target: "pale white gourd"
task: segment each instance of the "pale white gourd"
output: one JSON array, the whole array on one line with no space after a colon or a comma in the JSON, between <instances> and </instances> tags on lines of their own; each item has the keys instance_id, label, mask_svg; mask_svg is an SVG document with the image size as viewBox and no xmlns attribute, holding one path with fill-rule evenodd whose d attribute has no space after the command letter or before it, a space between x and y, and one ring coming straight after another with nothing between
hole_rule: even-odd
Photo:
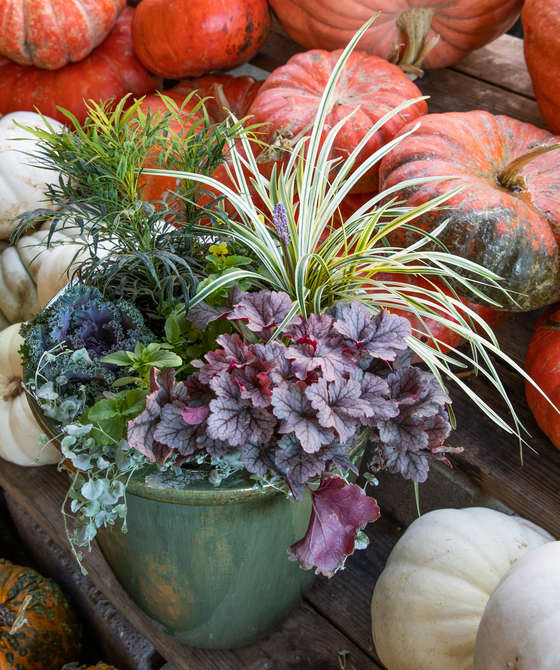
<instances>
[{"instance_id":1,"label":"pale white gourd","mask_svg":"<svg viewBox=\"0 0 560 670\"><path fill-rule=\"evenodd\" d=\"M532 550L516 562L502 579L490 597L485 609L477 634L474 659L475 670L558 670L560 666L560 542L553 542Z\"/></svg>"},{"instance_id":2,"label":"pale white gourd","mask_svg":"<svg viewBox=\"0 0 560 670\"><path fill-rule=\"evenodd\" d=\"M24 212L39 208L51 208L44 195L46 184L58 182L58 173L31 165L32 159L31 155L36 151L37 141L34 135L15 124L47 130L45 120L38 114L24 111L7 114L0 119L0 239L8 239L16 225L13 219ZM44 117L54 130L62 129L63 125L52 119Z\"/></svg>"},{"instance_id":3,"label":"pale white gourd","mask_svg":"<svg viewBox=\"0 0 560 670\"><path fill-rule=\"evenodd\" d=\"M21 323L11 325L0 333L0 425L2 429L0 437L0 457L19 465L31 466L57 462L60 457L59 453L53 446L41 447L39 443L39 438L43 432L32 415L22 383L23 371L19 350L22 343L22 339L19 333Z\"/></svg>"},{"instance_id":4,"label":"pale white gourd","mask_svg":"<svg viewBox=\"0 0 560 670\"><path fill-rule=\"evenodd\" d=\"M64 273L79 247L71 244L58 245L48 248L44 247L50 225L48 222L44 228L20 238L14 246L7 245L0 253L0 330L13 323L29 320L33 316L68 282L68 275ZM67 228L54 232L52 240L69 242L77 233L76 229Z\"/></svg>"},{"instance_id":5,"label":"pale white gourd","mask_svg":"<svg viewBox=\"0 0 560 670\"><path fill-rule=\"evenodd\" d=\"M415 520L396 544L375 587L372 600L372 632L378 656L389 670L473 670L473 657L476 632L488 599L501 578L518 558L530 550L554 539L548 533L531 522L486 508L444 509L428 513Z\"/></svg>"}]
</instances>

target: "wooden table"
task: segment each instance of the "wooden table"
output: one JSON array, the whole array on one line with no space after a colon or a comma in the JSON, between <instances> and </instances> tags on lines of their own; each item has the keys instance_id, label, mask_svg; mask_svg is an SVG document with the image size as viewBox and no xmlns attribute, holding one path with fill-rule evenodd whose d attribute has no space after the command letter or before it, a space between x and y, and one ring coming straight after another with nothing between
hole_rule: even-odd
<instances>
[{"instance_id":1,"label":"wooden table","mask_svg":"<svg viewBox=\"0 0 560 670\"><path fill-rule=\"evenodd\" d=\"M349 560L346 570L331 580L319 579L297 611L269 638L252 647L228 652L210 652L187 648L170 638L133 604L116 581L96 547L85 561L91 578L123 614L149 639L176 670L288 670L299 668L318 670L377 670L381 668L371 641L369 607L372 589L389 553L401 531L391 519L383 518L368 529L372 540L369 550L359 552ZM490 494L502 500L513 509L560 536L560 455L537 428L526 406L521 379L499 363L504 382L523 421L533 435L530 442L538 454L526 448L522 467L517 443L484 418L464 395L456 392L453 398L458 427L451 440L452 444L464 446L466 452L454 463ZM504 113L543 126L533 95L523 57L521 40L505 35L489 46L476 52L456 67L428 73L418 84L424 94L432 96L428 104L432 112L484 109L494 113ZM59 545L67 548L60 510L66 486L65 478L53 468L25 469L2 462L0 466L0 485ZM522 314L508 319L497 332L504 349L521 365L536 314ZM269 39L253 63L270 71L299 49L275 27ZM494 395L484 380L470 377L468 384L486 399Z\"/></svg>"}]
</instances>

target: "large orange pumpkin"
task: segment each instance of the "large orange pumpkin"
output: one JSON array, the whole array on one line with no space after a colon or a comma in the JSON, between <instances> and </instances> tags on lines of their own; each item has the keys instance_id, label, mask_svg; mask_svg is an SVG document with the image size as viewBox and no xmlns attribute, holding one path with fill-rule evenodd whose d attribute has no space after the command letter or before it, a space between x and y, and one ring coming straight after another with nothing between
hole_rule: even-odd
<instances>
[{"instance_id":1,"label":"large orange pumpkin","mask_svg":"<svg viewBox=\"0 0 560 670\"><path fill-rule=\"evenodd\" d=\"M81 630L74 613L59 587L54 581L43 577L32 569L13 565L4 559L0 559L0 670L59 670L63 664L78 656L80 648Z\"/></svg>"},{"instance_id":2,"label":"large orange pumpkin","mask_svg":"<svg viewBox=\"0 0 560 670\"><path fill-rule=\"evenodd\" d=\"M381 58L355 50L348 58L332 97L332 104L325 121L325 136L329 129L352 112L353 116L345 123L334 142L332 157L344 159L353 151L374 123L399 104L411 99L421 97L421 92L398 68ZM326 84L342 52L313 50L292 56L286 64L274 70L262 86L248 112L252 117L251 122L265 124L260 130L263 134L262 139L270 143L279 142L283 147L310 132ZM419 101L391 118L370 138L358 156L356 167L396 135L407 122L414 120L428 111L425 101ZM365 193L375 191L377 187L377 165L359 181L355 191Z\"/></svg>"},{"instance_id":3,"label":"large orange pumpkin","mask_svg":"<svg viewBox=\"0 0 560 670\"><path fill-rule=\"evenodd\" d=\"M58 69L69 63L81 60L103 41L113 26L118 15L125 5L126 0L35 0L31 2L24 0L0 0L0 54L22 65L31 66L48 69Z\"/></svg>"},{"instance_id":4,"label":"large orange pumpkin","mask_svg":"<svg viewBox=\"0 0 560 670\"><path fill-rule=\"evenodd\" d=\"M228 69L247 61L255 55L267 36L270 25L270 17L267 0L157 0L142 0L137 10L133 25L134 44L138 57L150 71L169 78L180 78L201 75L214 69Z\"/></svg>"},{"instance_id":5,"label":"large orange pumpkin","mask_svg":"<svg viewBox=\"0 0 560 670\"><path fill-rule=\"evenodd\" d=\"M19 65L0 58L0 115L13 111L39 111L66 124L69 120L57 110L57 105L72 112L80 122L86 118L86 101L92 99L96 101L121 98L131 92L138 96L154 90L162 83L159 79L150 75L134 55L131 34L131 22L135 11L131 8L124 8L107 39L85 59L56 71L50 71Z\"/></svg>"},{"instance_id":6,"label":"large orange pumpkin","mask_svg":"<svg viewBox=\"0 0 560 670\"><path fill-rule=\"evenodd\" d=\"M528 347L526 358L526 371L550 399L555 406L560 409L560 305L556 305L542 315L537 323ZM525 387L528 404L540 428L550 439L556 447L560 450L560 413L527 381Z\"/></svg>"},{"instance_id":7,"label":"large orange pumpkin","mask_svg":"<svg viewBox=\"0 0 560 670\"><path fill-rule=\"evenodd\" d=\"M526 0L522 12L522 20L524 32L524 49L525 57L540 111L549 128L555 133L560 134L560 0Z\"/></svg>"},{"instance_id":8,"label":"large orange pumpkin","mask_svg":"<svg viewBox=\"0 0 560 670\"><path fill-rule=\"evenodd\" d=\"M307 48L337 49L345 46L357 30L376 12L382 12L359 44L359 48L393 61L408 69L445 67L457 63L474 50L488 43L509 29L519 15L523 0L324 0L270 0L270 4L289 35L297 42Z\"/></svg>"},{"instance_id":9,"label":"large orange pumpkin","mask_svg":"<svg viewBox=\"0 0 560 670\"><path fill-rule=\"evenodd\" d=\"M430 114L419 119L419 128L399 144L384 158L380 167L381 188L388 188L405 180L423 177L456 176L456 180L443 178L407 188L401 193L407 205L416 206L462 185L462 190L447 201L446 206L415 220L414 224L428 231L447 220L447 226L439 238L452 253L479 263L504 279L501 285L511 292L518 304L509 304L502 292L485 286L483 291L511 310L528 310L552 303L560 296L559 242L560 236L560 150L550 151L560 139L537 127L505 116L494 116L482 110L462 113ZM414 231L401 229L396 230L393 239L395 244L405 246L418 239Z\"/></svg>"}]
</instances>

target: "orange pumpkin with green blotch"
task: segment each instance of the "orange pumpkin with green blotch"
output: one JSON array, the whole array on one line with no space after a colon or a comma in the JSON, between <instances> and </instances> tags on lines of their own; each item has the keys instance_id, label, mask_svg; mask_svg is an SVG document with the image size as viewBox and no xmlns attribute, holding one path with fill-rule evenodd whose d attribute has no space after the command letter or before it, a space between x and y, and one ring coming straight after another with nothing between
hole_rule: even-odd
<instances>
[{"instance_id":1,"label":"orange pumpkin with green blotch","mask_svg":"<svg viewBox=\"0 0 560 670\"><path fill-rule=\"evenodd\" d=\"M59 670L63 664L78 656L80 650L81 630L75 614L59 587L54 581L43 577L33 569L14 565L4 559L0 559L0 670Z\"/></svg>"},{"instance_id":2,"label":"orange pumpkin with green blotch","mask_svg":"<svg viewBox=\"0 0 560 670\"><path fill-rule=\"evenodd\" d=\"M513 301L498 289L485 285L480 288L505 308L518 311L530 310L552 303L560 297L559 244L560 240L560 138L530 124L504 116L495 116L483 111L425 115L418 120L419 127L394 148L382 161L380 168L380 189L386 189L409 179L435 178L429 182L407 187L397 193L406 205L415 207L461 186L460 191L447 200L445 206L414 219L413 225L430 232L446 221L446 226L439 238L451 253L478 263L504 279L499 284L511 293ZM418 240L418 233L401 227L393 234L392 243L404 247ZM403 131L411 130L413 124L409 124Z\"/></svg>"}]
</instances>

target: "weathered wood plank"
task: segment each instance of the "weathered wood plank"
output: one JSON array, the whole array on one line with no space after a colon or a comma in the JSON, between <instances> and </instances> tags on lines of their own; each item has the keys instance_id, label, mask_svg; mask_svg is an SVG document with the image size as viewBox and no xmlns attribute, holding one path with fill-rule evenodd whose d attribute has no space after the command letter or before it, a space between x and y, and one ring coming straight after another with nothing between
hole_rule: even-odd
<instances>
[{"instance_id":1,"label":"weathered wood plank","mask_svg":"<svg viewBox=\"0 0 560 670\"><path fill-rule=\"evenodd\" d=\"M527 69L523 52L523 39L509 35L504 35L484 47L473 52L462 61L453 67L453 69L512 92L523 95L534 99L534 93L529 73Z\"/></svg>"},{"instance_id":2,"label":"weathered wood plank","mask_svg":"<svg viewBox=\"0 0 560 670\"><path fill-rule=\"evenodd\" d=\"M206 651L186 647L166 634L133 603L117 581L98 548L94 546L91 553L85 555L84 563L93 582L147 639L151 641L161 654L177 670L191 670L203 668L214 670L245 670L252 668L287 670L298 667L320 670L339 670L338 651L348 650L353 663L361 670L381 670L371 654L365 653L337 628L341 617L337 615L340 605L333 600L330 621L306 603L270 637L250 647L232 651ZM59 546L68 550L60 508L66 491L66 478L53 467L23 468L0 461L0 485L28 515L46 531ZM369 622L369 611L363 608L351 614L352 619L364 618ZM326 586L336 583L336 578ZM314 596L310 595L310 603Z\"/></svg>"}]
</instances>

